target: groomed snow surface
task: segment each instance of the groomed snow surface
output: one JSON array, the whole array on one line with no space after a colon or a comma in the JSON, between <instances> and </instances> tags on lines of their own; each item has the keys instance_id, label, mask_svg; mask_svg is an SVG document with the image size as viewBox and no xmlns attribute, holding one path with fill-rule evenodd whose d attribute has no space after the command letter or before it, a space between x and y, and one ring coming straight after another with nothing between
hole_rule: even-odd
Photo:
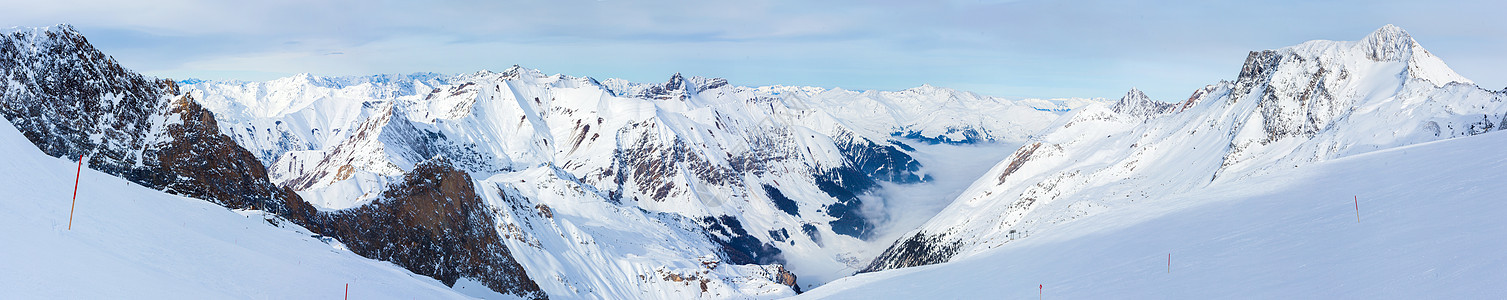
<instances>
[{"instance_id":1,"label":"groomed snow surface","mask_svg":"<svg viewBox=\"0 0 1507 300\"><path fill-rule=\"evenodd\" d=\"M1507 170L1507 134L1490 133L1481 135L1384 150L1216 185L1170 197L1150 200L1039 231L1031 238L1014 241L977 255L942 264L864 274L840 279L797 297L809 299L1149 299L1505 299L1507 295L1507 202L1502 170Z\"/></svg>"},{"instance_id":2,"label":"groomed snow surface","mask_svg":"<svg viewBox=\"0 0 1507 300\"><path fill-rule=\"evenodd\" d=\"M260 213L231 211L206 201L170 195L126 182L122 179L87 169L82 172L75 215L69 231L68 220L77 162L46 156L7 121L0 125L0 196L0 298L11 299L342 299L349 283L349 299L469 299L431 278L416 275L389 263L366 259L311 237L304 229L271 227ZM476 295L501 296L484 289Z\"/></svg>"}]
</instances>

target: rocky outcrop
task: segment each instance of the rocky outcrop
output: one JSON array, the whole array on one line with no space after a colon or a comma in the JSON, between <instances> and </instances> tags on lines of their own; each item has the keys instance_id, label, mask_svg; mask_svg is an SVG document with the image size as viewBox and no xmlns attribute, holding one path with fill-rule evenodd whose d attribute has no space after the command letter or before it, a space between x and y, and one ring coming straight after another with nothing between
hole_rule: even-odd
<instances>
[{"instance_id":1,"label":"rocky outcrop","mask_svg":"<svg viewBox=\"0 0 1507 300\"><path fill-rule=\"evenodd\" d=\"M789 286L794 289L795 292L799 293L803 292L798 285L796 276L780 265L775 265L776 270L773 275L774 282L784 285Z\"/></svg>"},{"instance_id":2,"label":"rocky outcrop","mask_svg":"<svg viewBox=\"0 0 1507 300\"><path fill-rule=\"evenodd\" d=\"M738 219L731 216L722 216L718 217L705 217L698 222L707 230L713 241L721 246L729 262L735 264L772 264L784 262L779 249L750 235Z\"/></svg>"},{"instance_id":3,"label":"rocky outcrop","mask_svg":"<svg viewBox=\"0 0 1507 300\"><path fill-rule=\"evenodd\" d=\"M939 144L962 145L976 144L996 141L987 129L968 126L946 126L944 132L934 136L927 136L923 132L916 130L912 130L898 131L891 133L891 136L902 137L913 140L930 144ZM961 138L954 138L951 136L961 136Z\"/></svg>"},{"instance_id":4,"label":"rocky outcrop","mask_svg":"<svg viewBox=\"0 0 1507 300\"><path fill-rule=\"evenodd\" d=\"M833 140L847 162L847 166L872 179L897 183L915 183L927 181L931 178L918 175L921 165L909 155L894 145L879 144L847 131L843 131L833 136Z\"/></svg>"},{"instance_id":5,"label":"rocky outcrop","mask_svg":"<svg viewBox=\"0 0 1507 300\"><path fill-rule=\"evenodd\" d=\"M846 162L843 166L824 171L815 175L817 188L838 201L823 208L828 215L837 219L828 222L834 233L865 239L870 238L875 225L862 213L863 204L859 197L878 187L878 181L885 181L897 183L915 183L929 181L931 177L919 175L920 163L894 145L882 145L855 135L850 132L843 131L833 136L834 142Z\"/></svg>"},{"instance_id":6,"label":"rocky outcrop","mask_svg":"<svg viewBox=\"0 0 1507 300\"><path fill-rule=\"evenodd\" d=\"M939 235L928 235L924 233L918 233L892 245L866 267L857 273L865 273L892 269L935 264L948 261L961 248L961 242L947 239Z\"/></svg>"},{"instance_id":7,"label":"rocky outcrop","mask_svg":"<svg viewBox=\"0 0 1507 300\"><path fill-rule=\"evenodd\" d=\"M1042 144L1043 143L1037 142L1022 147L1016 150L1007 160L1009 163L1005 169L1000 172L997 184L1001 184L1005 183L1009 176L1021 168L1025 163L1029 161L1037 149L1039 149Z\"/></svg>"},{"instance_id":8,"label":"rocky outcrop","mask_svg":"<svg viewBox=\"0 0 1507 300\"><path fill-rule=\"evenodd\" d=\"M310 228L340 240L352 251L363 256L392 262L422 275L433 277L451 286L462 276L480 281L493 290L534 299L547 298L534 281L530 279L499 237L494 215L478 195L469 175L453 167L444 158L436 158L417 165L402 181L389 187L380 198L362 206L344 210L323 213L309 222Z\"/></svg>"}]
</instances>

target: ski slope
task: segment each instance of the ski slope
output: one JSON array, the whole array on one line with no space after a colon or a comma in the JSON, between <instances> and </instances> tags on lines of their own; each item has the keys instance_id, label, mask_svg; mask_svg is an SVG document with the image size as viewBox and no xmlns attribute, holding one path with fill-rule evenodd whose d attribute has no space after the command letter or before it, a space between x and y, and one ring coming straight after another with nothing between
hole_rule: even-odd
<instances>
[{"instance_id":1,"label":"ski slope","mask_svg":"<svg viewBox=\"0 0 1507 300\"><path fill-rule=\"evenodd\" d=\"M1500 174L1507 166L1507 133L1490 133L1367 153L1230 182L1108 211L1059 226L1041 228L1034 236L947 263L862 274L841 279L796 297L803 299L1025 299L1037 296L1039 284L1046 299L1507 299L1507 251L1507 202L1502 201L1507 189Z\"/></svg>"},{"instance_id":2,"label":"ski slope","mask_svg":"<svg viewBox=\"0 0 1507 300\"><path fill-rule=\"evenodd\" d=\"M413 274L390 263L366 259L324 242L286 222L287 228L270 226L258 211L232 211L205 201L170 195L87 169L82 172L72 230L68 229L70 203L77 162L45 156L9 122L0 122L0 190L0 283L1 299L108 299L129 298L152 299L342 299L349 283L349 299L469 299L433 279Z\"/></svg>"}]
</instances>

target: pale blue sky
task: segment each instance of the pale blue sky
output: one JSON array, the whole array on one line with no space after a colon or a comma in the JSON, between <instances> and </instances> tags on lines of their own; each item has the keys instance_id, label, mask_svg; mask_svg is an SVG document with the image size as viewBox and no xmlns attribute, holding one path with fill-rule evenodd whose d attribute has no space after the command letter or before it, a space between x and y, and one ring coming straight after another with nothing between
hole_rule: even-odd
<instances>
[{"instance_id":1,"label":"pale blue sky","mask_svg":"<svg viewBox=\"0 0 1507 300\"><path fill-rule=\"evenodd\" d=\"M1013 98L1094 97L1116 98L1133 86L1157 100L1179 101L1204 85L1235 77L1247 51L1282 47L1313 39L1356 40L1387 23L1399 25L1460 73L1491 89L1507 87L1507 1L1129 1L1055 0L837 1L660 1L584 0L530 1L442 1L430 2L350 0L192 1L93 1L55 0L5 4L0 26L42 26L59 23L72 23L97 46L132 69L154 76L181 78L265 80L303 72L325 75L425 72L454 73L504 69L516 64L552 73L659 83L674 73L726 78L738 85L796 85L891 90L930 84Z\"/></svg>"}]
</instances>

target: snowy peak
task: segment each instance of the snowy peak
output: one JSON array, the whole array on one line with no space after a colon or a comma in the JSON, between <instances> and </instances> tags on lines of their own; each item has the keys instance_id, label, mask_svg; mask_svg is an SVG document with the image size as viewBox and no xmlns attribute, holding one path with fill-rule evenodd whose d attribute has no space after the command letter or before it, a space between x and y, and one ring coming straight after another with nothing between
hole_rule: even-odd
<instances>
[{"instance_id":1,"label":"snowy peak","mask_svg":"<svg viewBox=\"0 0 1507 300\"><path fill-rule=\"evenodd\" d=\"M666 90L683 90L685 80L681 73L676 72L665 84L664 82L663 88Z\"/></svg>"},{"instance_id":2,"label":"snowy peak","mask_svg":"<svg viewBox=\"0 0 1507 300\"><path fill-rule=\"evenodd\" d=\"M1175 105L1171 103L1160 102L1152 100L1141 91L1136 88L1132 88L1117 102L1111 108L1114 112L1135 117L1141 119L1147 119L1157 115L1170 112L1174 109Z\"/></svg>"},{"instance_id":3,"label":"snowy peak","mask_svg":"<svg viewBox=\"0 0 1507 300\"><path fill-rule=\"evenodd\" d=\"M4 34L8 35L20 32L26 32L39 33L43 32L81 36L73 26L69 24L64 23L43 27L28 27L14 26L0 31L0 34Z\"/></svg>"},{"instance_id":4,"label":"snowy peak","mask_svg":"<svg viewBox=\"0 0 1507 300\"><path fill-rule=\"evenodd\" d=\"M1139 102L1149 101L1150 99L1141 91L1137 88L1133 87L1122 97L1121 101L1122 103L1128 100L1136 100Z\"/></svg>"},{"instance_id":5,"label":"snowy peak","mask_svg":"<svg viewBox=\"0 0 1507 300\"><path fill-rule=\"evenodd\" d=\"M1371 61L1384 62L1407 62L1407 72L1410 77L1425 80L1439 86L1454 82L1469 84L1473 82L1456 73L1441 60L1426 50L1418 43L1404 30L1396 26L1388 24L1365 37L1355 45L1355 50Z\"/></svg>"},{"instance_id":6,"label":"snowy peak","mask_svg":"<svg viewBox=\"0 0 1507 300\"><path fill-rule=\"evenodd\" d=\"M1470 81L1459 75L1413 40L1409 34L1395 26L1387 25L1356 42L1312 41L1286 48L1251 52L1242 68L1239 79L1233 84L1231 101L1253 100L1259 102L1265 134L1255 138L1270 141L1292 136L1312 136L1355 109L1386 102L1406 94L1442 87L1454 83L1469 85Z\"/></svg>"},{"instance_id":7,"label":"snowy peak","mask_svg":"<svg viewBox=\"0 0 1507 300\"><path fill-rule=\"evenodd\" d=\"M637 92L627 93L626 94L646 99L657 99L661 100L670 99L684 99L694 92L687 87L687 80L678 72L673 75L664 83L656 84L640 85Z\"/></svg>"},{"instance_id":8,"label":"snowy peak","mask_svg":"<svg viewBox=\"0 0 1507 300\"><path fill-rule=\"evenodd\" d=\"M646 99L657 99L661 100L672 99L684 100L695 94L711 89L723 87L728 85L728 80L721 78L708 78L697 76L687 78L677 72L670 77L666 82L658 84L637 85L624 83L619 85L638 92L619 93Z\"/></svg>"},{"instance_id":9,"label":"snowy peak","mask_svg":"<svg viewBox=\"0 0 1507 300\"><path fill-rule=\"evenodd\" d=\"M1298 45L1274 50L1252 51L1248 57L1237 81L1247 86L1236 89L1243 91L1251 84L1262 81L1271 81L1272 76L1293 78L1298 77L1332 77L1337 81L1361 82L1370 79L1345 80L1353 75L1373 77L1396 77L1407 80L1416 79L1427 82L1437 87L1452 83L1473 83L1449 68L1443 61L1426 50L1405 31L1396 26L1386 25L1356 42L1312 41Z\"/></svg>"},{"instance_id":10,"label":"snowy peak","mask_svg":"<svg viewBox=\"0 0 1507 300\"><path fill-rule=\"evenodd\" d=\"M1418 45L1407 32L1396 26L1389 24L1378 29L1364 38L1356 44L1356 49L1365 55L1366 58L1375 61L1401 61L1411 56L1412 50Z\"/></svg>"},{"instance_id":11,"label":"snowy peak","mask_svg":"<svg viewBox=\"0 0 1507 300\"><path fill-rule=\"evenodd\" d=\"M521 79L524 78L542 78L547 76L543 72L537 69L528 68L518 65L514 65L500 73L494 73L499 75L503 78ZM482 77L495 74L484 70L476 73L475 77Z\"/></svg>"}]
</instances>

